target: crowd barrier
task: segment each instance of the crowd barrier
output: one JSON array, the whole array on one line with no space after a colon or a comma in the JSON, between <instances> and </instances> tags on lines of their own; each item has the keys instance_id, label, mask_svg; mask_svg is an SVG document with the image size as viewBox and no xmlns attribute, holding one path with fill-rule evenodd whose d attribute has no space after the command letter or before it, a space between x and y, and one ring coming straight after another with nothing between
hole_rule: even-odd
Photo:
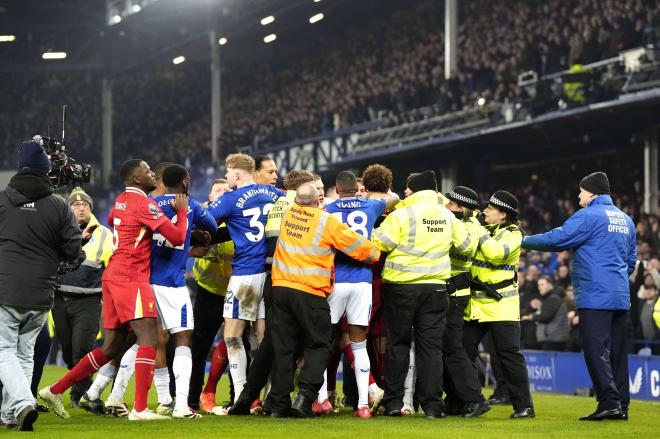
<instances>
[{"instance_id":1,"label":"crowd barrier","mask_svg":"<svg viewBox=\"0 0 660 439\"><path fill-rule=\"evenodd\" d=\"M592 385L582 353L542 351L522 351L526 359L530 383L532 391L568 394L587 394ZM660 356L650 356L628 355L630 392L632 399L660 401Z\"/></svg>"}]
</instances>

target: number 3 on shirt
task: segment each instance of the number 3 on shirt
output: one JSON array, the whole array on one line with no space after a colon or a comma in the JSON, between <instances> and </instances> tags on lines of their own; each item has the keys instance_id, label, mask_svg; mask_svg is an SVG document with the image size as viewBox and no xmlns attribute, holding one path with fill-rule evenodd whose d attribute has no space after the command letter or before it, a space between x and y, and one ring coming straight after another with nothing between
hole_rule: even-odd
<instances>
[{"instance_id":1,"label":"number 3 on shirt","mask_svg":"<svg viewBox=\"0 0 660 439\"><path fill-rule=\"evenodd\" d=\"M346 223L352 231L358 233L365 238L369 238L369 234L367 228L366 228L368 220L366 213L356 210L348 214L346 219ZM336 217L339 221L343 222L343 212L336 212L331 215Z\"/></svg>"},{"instance_id":2,"label":"number 3 on shirt","mask_svg":"<svg viewBox=\"0 0 660 439\"><path fill-rule=\"evenodd\" d=\"M264 225L259 220L263 211L263 215L268 215L274 204L270 203L264 205L263 208L256 207L244 210L242 215L245 217L250 217L249 225L252 229L256 228L257 232L256 234L252 232L246 232L245 235L248 240L252 242L257 242L261 241L264 235L265 229Z\"/></svg>"}]
</instances>

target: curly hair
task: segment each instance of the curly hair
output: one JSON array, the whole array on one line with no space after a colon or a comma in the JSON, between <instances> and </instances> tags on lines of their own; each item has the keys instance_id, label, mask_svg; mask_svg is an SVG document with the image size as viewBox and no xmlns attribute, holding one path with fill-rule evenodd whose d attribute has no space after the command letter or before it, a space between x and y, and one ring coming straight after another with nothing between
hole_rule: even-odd
<instances>
[{"instance_id":1,"label":"curly hair","mask_svg":"<svg viewBox=\"0 0 660 439\"><path fill-rule=\"evenodd\" d=\"M372 164L365 169L362 175L362 179L366 190L370 192L374 192L387 193L391 189L393 178L391 170L385 166L380 164Z\"/></svg>"}]
</instances>

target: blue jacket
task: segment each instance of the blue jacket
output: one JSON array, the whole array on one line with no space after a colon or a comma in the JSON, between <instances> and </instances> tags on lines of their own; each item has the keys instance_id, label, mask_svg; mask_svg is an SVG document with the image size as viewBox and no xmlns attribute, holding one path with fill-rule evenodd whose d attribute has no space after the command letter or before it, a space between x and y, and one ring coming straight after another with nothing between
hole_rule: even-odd
<instances>
[{"instance_id":1,"label":"blue jacket","mask_svg":"<svg viewBox=\"0 0 660 439\"><path fill-rule=\"evenodd\" d=\"M634 270L636 262L636 245L635 226L631 218L614 206L610 195L600 195L590 202L586 208L581 209L568 219L562 226L545 233L523 238L522 248L546 251L555 251L572 250L571 275L574 288L577 309L628 310L630 306L630 300L628 276Z\"/></svg>"}]
</instances>

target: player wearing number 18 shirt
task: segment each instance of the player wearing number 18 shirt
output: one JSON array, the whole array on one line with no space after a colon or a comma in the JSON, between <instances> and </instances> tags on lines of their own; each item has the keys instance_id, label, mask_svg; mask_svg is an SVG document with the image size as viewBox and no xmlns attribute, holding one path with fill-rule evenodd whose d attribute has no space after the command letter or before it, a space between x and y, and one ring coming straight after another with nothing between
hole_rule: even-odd
<instances>
[{"instance_id":1,"label":"player wearing number 18 shirt","mask_svg":"<svg viewBox=\"0 0 660 439\"><path fill-rule=\"evenodd\" d=\"M351 344L350 354L354 356L354 366L359 396L356 415L362 418L370 418L369 403L369 393L374 393L377 388L370 373L370 363L366 347L367 328L371 317L372 279L372 272L370 267L339 252L335 258L335 285L333 293L328 298L332 324L336 325L345 314L347 319ZM356 197L357 187L357 178L352 172L344 171L337 174L336 185L339 199L325 206L325 210L347 225L351 230L370 240L372 230L377 219L382 215L386 208L394 204L399 199L369 199ZM327 398L327 391L324 385L319 394L317 411L327 411L329 404L325 402ZM324 403L327 408L323 408Z\"/></svg>"},{"instance_id":2,"label":"player wearing number 18 shirt","mask_svg":"<svg viewBox=\"0 0 660 439\"><path fill-rule=\"evenodd\" d=\"M254 183L253 176L255 162L250 156L243 154L232 154L226 157L227 180L233 191L226 193L209 205L208 213L217 220L224 220L235 247L235 252L232 262L232 271L227 290L223 314L225 321L224 336L228 351L229 367L235 390L235 395L240 395L246 382L247 358L245 349L241 338L247 322L252 322L265 317L262 299L263 288L266 276L265 268L266 254L265 229L268 213L277 199L285 193L269 185L258 185Z\"/></svg>"}]
</instances>

